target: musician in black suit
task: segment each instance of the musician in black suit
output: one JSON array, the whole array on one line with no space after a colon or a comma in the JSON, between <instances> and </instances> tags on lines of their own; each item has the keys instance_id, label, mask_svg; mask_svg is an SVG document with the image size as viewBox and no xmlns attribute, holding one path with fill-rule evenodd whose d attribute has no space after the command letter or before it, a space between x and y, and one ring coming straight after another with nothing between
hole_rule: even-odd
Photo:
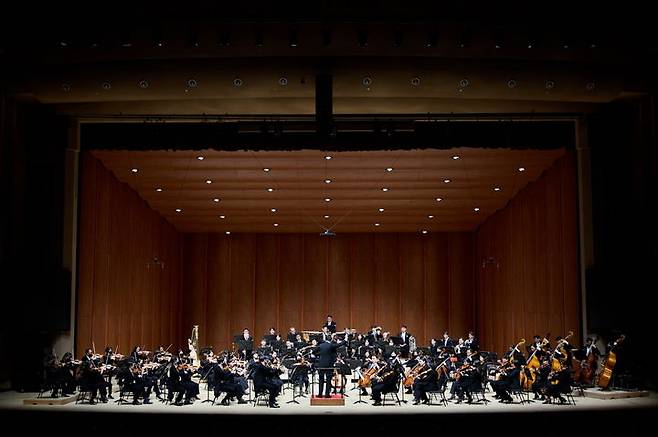
<instances>
[{"instance_id":1,"label":"musician in black suit","mask_svg":"<svg viewBox=\"0 0 658 437\"><path fill-rule=\"evenodd\" d=\"M322 327L322 328L326 327L331 334L335 333L336 331L336 324L333 320L332 316L328 314L326 321Z\"/></svg>"},{"instance_id":2,"label":"musician in black suit","mask_svg":"<svg viewBox=\"0 0 658 437\"><path fill-rule=\"evenodd\" d=\"M270 408L279 408L276 399L280 392L282 384L274 382L274 379L279 377L280 371L269 365L263 364L256 353L253 357L253 362L251 365L251 371L255 392L266 391L269 393L269 401L268 403Z\"/></svg>"},{"instance_id":3,"label":"musician in black suit","mask_svg":"<svg viewBox=\"0 0 658 437\"><path fill-rule=\"evenodd\" d=\"M290 327L289 332L287 335L287 340L294 343L296 341L298 333L297 332L295 327Z\"/></svg>"},{"instance_id":4,"label":"musician in black suit","mask_svg":"<svg viewBox=\"0 0 658 437\"><path fill-rule=\"evenodd\" d=\"M244 354L248 360L250 358L253 351L253 338L250 333L249 329L245 328L243 331L243 334L236 339L236 344L240 352L244 353Z\"/></svg>"},{"instance_id":5,"label":"musician in black suit","mask_svg":"<svg viewBox=\"0 0 658 437\"><path fill-rule=\"evenodd\" d=\"M455 344L454 340L450 338L448 331L443 332L443 337L439 342L439 347L442 347L451 348L455 346Z\"/></svg>"},{"instance_id":6,"label":"musician in black suit","mask_svg":"<svg viewBox=\"0 0 658 437\"><path fill-rule=\"evenodd\" d=\"M335 364L337 355L337 349L340 342L337 343L332 341L322 341L314 350L313 352L318 358L316 365L318 369L319 379L319 384L318 397L324 397L329 398L331 389L331 381L333 374L333 368ZM323 393L323 387L324 389L324 396Z\"/></svg>"},{"instance_id":7,"label":"musician in black suit","mask_svg":"<svg viewBox=\"0 0 658 437\"><path fill-rule=\"evenodd\" d=\"M474 332L469 330L468 334L468 338L464 341L464 343L467 349L470 349L474 351L479 351L479 343L475 336Z\"/></svg>"},{"instance_id":8,"label":"musician in black suit","mask_svg":"<svg viewBox=\"0 0 658 437\"><path fill-rule=\"evenodd\" d=\"M409 340L411 336L407 331L407 325L401 325L400 332L398 336L401 340L400 347L400 354L402 358L408 358L409 354Z\"/></svg>"}]
</instances>

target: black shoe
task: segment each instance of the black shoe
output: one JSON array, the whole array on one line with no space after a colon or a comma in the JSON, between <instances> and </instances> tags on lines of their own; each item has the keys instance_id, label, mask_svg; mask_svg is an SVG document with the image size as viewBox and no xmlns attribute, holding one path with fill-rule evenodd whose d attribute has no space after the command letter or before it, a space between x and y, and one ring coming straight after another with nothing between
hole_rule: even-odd
<instances>
[{"instance_id":1,"label":"black shoe","mask_svg":"<svg viewBox=\"0 0 658 437\"><path fill-rule=\"evenodd\" d=\"M269 407L272 408L279 408L281 407L277 404L270 404Z\"/></svg>"},{"instance_id":2,"label":"black shoe","mask_svg":"<svg viewBox=\"0 0 658 437\"><path fill-rule=\"evenodd\" d=\"M230 401L226 398L225 398L221 401L221 405L228 406L230 405Z\"/></svg>"},{"instance_id":3,"label":"black shoe","mask_svg":"<svg viewBox=\"0 0 658 437\"><path fill-rule=\"evenodd\" d=\"M143 403L144 404L152 404L152 403L149 399L145 399Z\"/></svg>"},{"instance_id":4,"label":"black shoe","mask_svg":"<svg viewBox=\"0 0 658 437\"><path fill-rule=\"evenodd\" d=\"M461 404L463 401L463 399L461 398L459 398L456 403L457 404Z\"/></svg>"},{"instance_id":5,"label":"black shoe","mask_svg":"<svg viewBox=\"0 0 658 437\"><path fill-rule=\"evenodd\" d=\"M97 403L95 399L90 399L89 402L90 405L95 405Z\"/></svg>"},{"instance_id":6,"label":"black shoe","mask_svg":"<svg viewBox=\"0 0 658 437\"><path fill-rule=\"evenodd\" d=\"M102 397L101 400L102 403L108 403L108 401L107 397Z\"/></svg>"},{"instance_id":7,"label":"black shoe","mask_svg":"<svg viewBox=\"0 0 658 437\"><path fill-rule=\"evenodd\" d=\"M111 393L110 395L109 393L108 398L109 399L114 399L114 398Z\"/></svg>"},{"instance_id":8,"label":"black shoe","mask_svg":"<svg viewBox=\"0 0 658 437\"><path fill-rule=\"evenodd\" d=\"M140 405L140 402L137 400L133 400L132 404L135 405Z\"/></svg>"},{"instance_id":9,"label":"black shoe","mask_svg":"<svg viewBox=\"0 0 658 437\"><path fill-rule=\"evenodd\" d=\"M567 403L567 400L564 398L560 396L559 399L560 404L563 405Z\"/></svg>"},{"instance_id":10,"label":"black shoe","mask_svg":"<svg viewBox=\"0 0 658 437\"><path fill-rule=\"evenodd\" d=\"M376 401L371 405L376 406L380 406L382 405L381 401Z\"/></svg>"},{"instance_id":11,"label":"black shoe","mask_svg":"<svg viewBox=\"0 0 658 437\"><path fill-rule=\"evenodd\" d=\"M246 404L249 403L245 400L241 398L238 399L238 404Z\"/></svg>"},{"instance_id":12,"label":"black shoe","mask_svg":"<svg viewBox=\"0 0 658 437\"><path fill-rule=\"evenodd\" d=\"M414 400L412 404L413 405L419 405L420 403L420 401L418 400Z\"/></svg>"},{"instance_id":13,"label":"black shoe","mask_svg":"<svg viewBox=\"0 0 658 437\"><path fill-rule=\"evenodd\" d=\"M427 405L429 405L429 399L425 399L427 400L423 400L422 403L422 404Z\"/></svg>"}]
</instances>

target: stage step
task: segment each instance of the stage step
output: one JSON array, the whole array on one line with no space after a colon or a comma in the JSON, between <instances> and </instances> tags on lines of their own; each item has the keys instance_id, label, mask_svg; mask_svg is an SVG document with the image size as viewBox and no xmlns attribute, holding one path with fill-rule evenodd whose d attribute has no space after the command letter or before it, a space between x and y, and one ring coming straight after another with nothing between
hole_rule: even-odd
<instances>
[{"instance_id":1,"label":"stage step","mask_svg":"<svg viewBox=\"0 0 658 437\"><path fill-rule=\"evenodd\" d=\"M597 388L584 389L584 397L607 400L614 399L632 398L639 397L648 397L650 392L643 390L609 390L603 391Z\"/></svg>"},{"instance_id":2,"label":"stage step","mask_svg":"<svg viewBox=\"0 0 658 437\"><path fill-rule=\"evenodd\" d=\"M63 405L75 402L77 395L68 396L55 398L48 397L23 399L23 405Z\"/></svg>"},{"instance_id":3,"label":"stage step","mask_svg":"<svg viewBox=\"0 0 658 437\"><path fill-rule=\"evenodd\" d=\"M329 398L320 398L316 396L313 396L310 401L310 406L345 406L345 398L339 395L333 395Z\"/></svg>"}]
</instances>

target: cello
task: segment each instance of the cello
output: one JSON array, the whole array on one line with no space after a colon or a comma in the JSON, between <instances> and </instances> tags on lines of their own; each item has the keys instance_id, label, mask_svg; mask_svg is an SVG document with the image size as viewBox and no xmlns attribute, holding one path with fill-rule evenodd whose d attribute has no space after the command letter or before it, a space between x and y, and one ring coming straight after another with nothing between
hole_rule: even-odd
<instances>
[{"instance_id":1,"label":"cello","mask_svg":"<svg viewBox=\"0 0 658 437\"><path fill-rule=\"evenodd\" d=\"M611 348L603 363L602 369L599 375L598 380L598 386L604 389L608 389L612 376L613 370L616 364L616 354L615 350L619 343L621 343L626 337L622 335L616 339Z\"/></svg>"}]
</instances>

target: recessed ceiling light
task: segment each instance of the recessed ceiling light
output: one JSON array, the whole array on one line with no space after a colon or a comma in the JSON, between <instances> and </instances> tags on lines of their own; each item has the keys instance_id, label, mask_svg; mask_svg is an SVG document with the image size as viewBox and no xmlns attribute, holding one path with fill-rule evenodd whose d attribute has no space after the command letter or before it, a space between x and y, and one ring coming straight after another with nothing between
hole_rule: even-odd
<instances>
[{"instance_id":1,"label":"recessed ceiling light","mask_svg":"<svg viewBox=\"0 0 658 437\"><path fill-rule=\"evenodd\" d=\"M327 215L322 216L326 219L331 218L329 217L331 216Z\"/></svg>"},{"instance_id":2,"label":"recessed ceiling light","mask_svg":"<svg viewBox=\"0 0 658 437\"><path fill-rule=\"evenodd\" d=\"M438 202L440 202L444 199L440 198L437 198L435 200Z\"/></svg>"},{"instance_id":3,"label":"recessed ceiling light","mask_svg":"<svg viewBox=\"0 0 658 437\"><path fill-rule=\"evenodd\" d=\"M380 212L384 212L384 208L379 208L378 211Z\"/></svg>"},{"instance_id":4,"label":"recessed ceiling light","mask_svg":"<svg viewBox=\"0 0 658 437\"><path fill-rule=\"evenodd\" d=\"M272 188L267 188L268 193L269 192L273 192L275 190Z\"/></svg>"},{"instance_id":5,"label":"recessed ceiling light","mask_svg":"<svg viewBox=\"0 0 658 437\"><path fill-rule=\"evenodd\" d=\"M270 212L271 210L271 212L275 212L278 210L275 208L271 208Z\"/></svg>"},{"instance_id":6,"label":"recessed ceiling light","mask_svg":"<svg viewBox=\"0 0 658 437\"><path fill-rule=\"evenodd\" d=\"M265 172L269 172L270 170L270 168L263 168L264 173Z\"/></svg>"},{"instance_id":7,"label":"recessed ceiling light","mask_svg":"<svg viewBox=\"0 0 658 437\"><path fill-rule=\"evenodd\" d=\"M426 230L422 230L421 232L422 234L426 234L429 232Z\"/></svg>"},{"instance_id":8,"label":"recessed ceiling light","mask_svg":"<svg viewBox=\"0 0 658 437\"><path fill-rule=\"evenodd\" d=\"M176 208L175 211L179 213L182 212L182 209L178 208Z\"/></svg>"},{"instance_id":9,"label":"recessed ceiling light","mask_svg":"<svg viewBox=\"0 0 658 437\"><path fill-rule=\"evenodd\" d=\"M206 182L205 180L206 184L211 184L212 182L212 180L206 180Z\"/></svg>"},{"instance_id":10,"label":"recessed ceiling light","mask_svg":"<svg viewBox=\"0 0 658 437\"><path fill-rule=\"evenodd\" d=\"M162 192L163 190L163 189L158 187L158 188L155 189L156 192Z\"/></svg>"},{"instance_id":11,"label":"recessed ceiling light","mask_svg":"<svg viewBox=\"0 0 658 437\"><path fill-rule=\"evenodd\" d=\"M429 220L430 219L433 219L434 217L434 215L428 215Z\"/></svg>"},{"instance_id":12,"label":"recessed ceiling light","mask_svg":"<svg viewBox=\"0 0 658 437\"><path fill-rule=\"evenodd\" d=\"M220 215L219 217L220 219L224 219L227 217L224 215Z\"/></svg>"},{"instance_id":13,"label":"recessed ceiling light","mask_svg":"<svg viewBox=\"0 0 658 437\"><path fill-rule=\"evenodd\" d=\"M374 226L378 226L376 227L380 226L380 223L374 223Z\"/></svg>"},{"instance_id":14,"label":"recessed ceiling light","mask_svg":"<svg viewBox=\"0 0 658 437\"><path fill-rule=\"evenodd\" d=\"M136 168L132 168L131 171L133 173L137 173L138 171L138 169Z\"/></svg>"},{"instance_id":15,"label":"recessed ceiling light","mask_svg":"<svg viewBox=\"0 0 658 437\"><path fill-rule=\"evenodd\" d=\"M325 179L324 182L328 184L332 182L331 179Z\"/></svg>"},{"instance_id":16,"label":"recessed ceiling light","mask_svg":"<svg viewBox=\"0 0 658 437\"><path fill-rule=\"evenodd\" d=\"M280 225L278 223L274 223L273 225L274 227L278 227Z\"/></svg>"},{"instance_id":17,"label":"recessed ceiling light","mask_svg":"<svg viewBox=\"0 0 658 437\"><path fill-rule=\"evenodd\" d=\"M325 200L324 198L325 202L330 202L331 200L331 198L325 198Z\"/></svg>"},{"instance_id":18,"label":"recessed ceiling light","mask_svg":"<svg viewBox=\"0 0 658 437\"><path fill-rule=\"evenodd\" d=\"M382 191L386 192L387 191L390 189L385 187L381 189L383 190Z\"/></svg>"},{"instance_id":19,"label":"recessed ceiling light","mask_svg":"<svg viewBox=\"0 0 658 437\"><path fill-rule=\"evenodd\" d=\"M204 156L197 156L197 159L201 161L204 160Z\"/></svg>"},{"instance_id":20,"label":"recessed ceiling light","mask_svg":"<svg viewBox=\"0 0 658 437\"><path fill-rule=\"evenodd\" d=\"M461 156L456 155L452 156L453 161L454 160L457 160L461 158L459 157Z\"/></svg>"},{"instance_id":21,"label":"recessed ceiling light","mask_svg":"<svg viewBox=\"0 0 658 437\"><path fill-rule=\"evenodd\" d=\"M225 233L226 235L230 235L232 233L230 231L226 231Z\"/></svg>"},{"instance_id":22,"label":"recessed ceiling light","mask_svg":"<svg viewBox=\"0 0 658 437\"><path fill-rule=\"evenodd\" d=\"M325 156L325 160L329 160L333 158L331 157L333 156L327 155Z\"/></svg>"},{"instance_id":23,"label":"recessed ceiling light","mask_svg":"<svg viewBox=\"0 0 658 437\"><path fill-rule=\"evenodd\" d=\"M519 167L518 170L520 172L524 172L526 170L525 167Z\"/></svg>"},{"instance_id":24,"label":"recessed ceiling light","mask_svg":"<svg viewBox=\"0 0 658 437\"><path fill-rule=\"evenodd\" d=\"M499 187L494 187L493 190L494 191L499 192L497 191L501 191L501 188Z\"/></svg>"},{"instance_id":25,"label":"recessed ceiling light","mask_svg":"<svg viewBox=\"0 0 658 437\"><path fill-rule=\"evenodd\" d=\"M479 212L480 210L480 208L479 207L475 207L474 210L475 212Z\"/></svg>"},{"instance_id":26,"label":"recessed ceiling light","mask_svg":"<svg viewBox=\"0 0 658 437\"><path fill-rule=\"evenodd\" d=\"M218 202L221 200L218 198L214 198L213 200L214 202Z\"/></svg>"},{"instance_id":27,"label":"recessed ceiling light","mask_svg":"<svg viewBox=\"0 0 658 437\"><path fill-rule=\"evenodd\" d=\"M444 179L443 182L445 183L449 183L452 181L449 179Z\"/></svg>"},{"instance_id":28,"label":"recessed ceiling light","mask_svg":"<svg viewBox=\"0 0 658 437\"><path fill-rule=\"evenodd\" d=\"M393 170L393 168L391 167L389 167L387 168L386 169L387 172L392 172Z\"/></svg>"}]
</instances>

